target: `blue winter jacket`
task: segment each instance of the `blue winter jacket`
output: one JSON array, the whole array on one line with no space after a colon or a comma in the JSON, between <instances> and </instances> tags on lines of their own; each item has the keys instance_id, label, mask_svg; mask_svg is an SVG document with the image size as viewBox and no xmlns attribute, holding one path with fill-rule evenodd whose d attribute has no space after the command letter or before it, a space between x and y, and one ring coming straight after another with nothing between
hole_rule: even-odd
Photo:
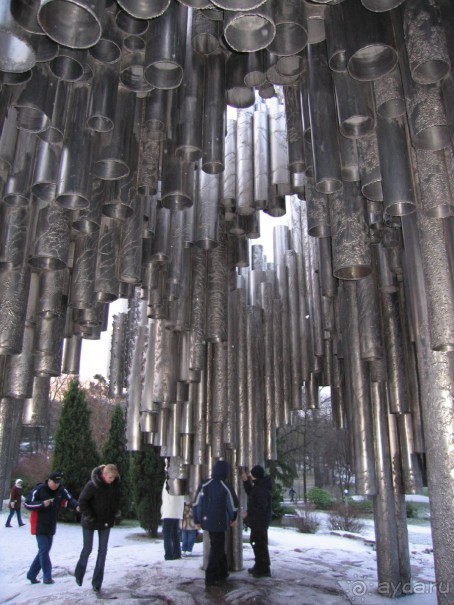
<instances>
[{"instance_id":1,"label":"blue winter jacket","mask_svg":"<svg viewBox=\"0 0 454 605\"><path fill-rule=\"evenodd\" d=\"M223 461L219 461L214 465L211 479L201 484L197 491L193 509L194 523L201 525L202 529L212 532L225 532L232 521L236 520L239 502L236 494L232 486L225 481L229 471L229 464Z\"/></svg>"}]
</instances>

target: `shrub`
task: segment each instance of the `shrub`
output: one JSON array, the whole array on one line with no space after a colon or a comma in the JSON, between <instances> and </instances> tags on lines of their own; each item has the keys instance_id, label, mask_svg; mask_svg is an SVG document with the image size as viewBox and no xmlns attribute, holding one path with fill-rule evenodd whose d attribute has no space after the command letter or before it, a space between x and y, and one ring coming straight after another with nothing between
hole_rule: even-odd
<instances>
[{"instance_id":1,"label":"shrub","mask_svg":"<svg viewBox=\"0 0 454 605\"><path fill-rule=\"evenodd\" d=\"M359 512L353 507L342 504L339 504L333 511L329 513L328 524L329 530L346 531L359 534L364 527L364 523L359 517Z\"/></svg>"},{"instance_id":2,"label":"shrub","mask_svg":"<svg viewBox=\"0 0 454 605\"><path fill-rule=\"evenodd\" d=\"M310 503L314 505L315 508L322 510L326 510L332 507L334 503L334 500L330 493L325 490L321 488L314 487L308 491L308 499Z\"/></svg>"},{"instance_id":3,"label":"shrub","mask_svg":"<svg viewBox=\"0 0 454 605\"><path fill-rule=\"evenodd\" d=\"M406 502L406 517L414 519L418 517L418 507L415 503L411 502Z\"/></svg>"},{"instance_id":4,"label":"shrub","mask_svg":"<svg viewBox=\"0 0 454 605\"><path fill-rule=\"evenodd\" d=\"M319 528L321 523L319 517L313 511L307 510L300 516L296 517L294 521L295 525L299 532L304 533L308 533L312 534L316 533Z\"/></svg>"},{"instance_id":5,"label":"shrub","mask_svg":"<svg viewBox=\"0 0 454 605\"><path fill-rule=\"evenodd\" d=\"M373 502L371 498L365 498L360 500L356 500L348 499L349 507L359 515L373 515Z\"/></svg>"}]
</instances>

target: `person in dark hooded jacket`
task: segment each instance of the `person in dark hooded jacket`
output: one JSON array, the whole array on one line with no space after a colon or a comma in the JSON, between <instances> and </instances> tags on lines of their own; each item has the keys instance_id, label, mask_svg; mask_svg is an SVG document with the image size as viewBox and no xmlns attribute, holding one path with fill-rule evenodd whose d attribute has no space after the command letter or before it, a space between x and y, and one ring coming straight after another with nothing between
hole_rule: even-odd
<instances>
[{"instance_id":1,"label":"person in dark hooded jacket","mask_svg":"<svg viewBox=\"0 0 454 605\"><path fill-rule=\"evenodd\" d=\"M113 463L96 467L92 470L91 478L84 487L79 498L79 505L81 513L81 523L83 530L83 547L75 571L75 581L81 587L89 558L92 551L94 532L98 530L98 553L92 580L92 587L95 592L99 592L103 581L110 529L114 524L115 518L119 513L120 491L120 478L117 468Z\"/></svg>"},{"instance_id":2,"label":"person in dark hooded jacket","mask_svg":"<svg viewBox=\"0 0 454 605\"><path fill-rule=\"evenodd\" d=\"M30 511L30 527L32 535L36 536L38 552L27 573L27 578L33 585L41 582L37 578L38 573L42 570L44 584L53 584L52 571L52 563L50 557L50 552L56 530L58 516L60 509L68 507L79 511L78 503L62 484L62 473L54 470L45 482L37 484L27 496L24 505Z\"/></svg>"},{"instance_id":3,"label":"person in dark hooded jacket","mask_svg":"<svg viewBox=\"0 0 454 605\"><path fill-rule=\"evenodd\" d=\"M259 465L255 465L251 470L249 479L245 470L242 473L243 485L248 497L247 512L243 514L243 518L251 530L250 537L250 543L253 549L255 558L255 563L253 567L248 570L254 577L271 577L270 560L268 548L268 528L271 522L272 510L271 498L272 484L271 476L265 474L264 468Z\"/></svg>"},{"instance_id":4,"label":"person in dark hooded jacket","mask_svg":"<svg viewBox=\"0 0 454 605\"><path fill-rule=\"evenodd\" d=\"M205 586L214 586L223 584L228 576L228 567L225 549L225 534L229 526L236 522L239 501L234 489L226 480L230 470L230 466L227 462L220 460L214 464L211 479L201 484L197 491L193 507L194 524L209 532L210 542L210 551L208 563L205 572Z\"/></svg>"}]
</instances>

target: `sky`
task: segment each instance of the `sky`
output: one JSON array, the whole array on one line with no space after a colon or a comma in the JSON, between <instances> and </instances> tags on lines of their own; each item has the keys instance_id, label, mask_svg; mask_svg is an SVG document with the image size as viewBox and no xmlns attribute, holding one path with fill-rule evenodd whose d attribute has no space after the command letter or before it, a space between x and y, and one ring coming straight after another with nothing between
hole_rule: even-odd
<instances>
[{"instance_id":1,"label":"sky","mask_svg":"<svg viewBox=\"0 0 454 605\"><path fill-rule=\"evenodd\" d=\"M24 577L36 552L36 539L29 533L28 513L24 511L25 526L19 529L15 518L11 529L5 528L7 509L5 505L0 515L0 603L11 605L89 605L103 599L115 599L122 605L265 605L349 605L356 603L367 605L396 605L397 601L378 595L374 529L371 520L360 534L330 533L326 525L326 517L321 513L322 526L316 534L302 534L291 528L269 528L269 543L272 578L255 579L246 571L254 562L247 531L243 533L243 570L231 573L225 588L204 589L203 543L196 543L192 555L175 561L165 561L162 540L149 538L140 527L115 527L111 530L104 582L100 598L93 593L90 582L96 558L97 538L89 562L83 586L76 586L73 573L82 545L82 529L76 524L59 523L51 553L55 585L31 584ZM417 525L409 522L410 555L415 594L398 599L399 605L436 605L431 534L429 524Z\"/></svg>"}]
</instances>

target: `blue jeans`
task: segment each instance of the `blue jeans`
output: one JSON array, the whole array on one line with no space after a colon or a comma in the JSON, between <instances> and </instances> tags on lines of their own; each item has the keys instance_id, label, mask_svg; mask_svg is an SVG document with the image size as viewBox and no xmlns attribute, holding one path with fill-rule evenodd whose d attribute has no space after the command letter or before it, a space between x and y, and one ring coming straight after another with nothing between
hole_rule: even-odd
<instances>
[{"instance_id":1,"label":"blue jeans","mask_svg":"<svg viewBox=\"0 0 454 605\"><path fill-rule=\"evenodd\" d=\"M94 572L92 578L92 586L95 588L100 589L103 581L105 564L106 559L110 528L105 528L107 529L98 530L98 552ZM83 547L77 564L75 570L75 578L82 583L86 570L89 557L92 551L93 546L94 530L83 528Z\"/></svg>"},{"instance_id":2,"label":"blue jeans","mask_svg":"<svg viewBox=\"0 0 454 605\"><path fill-rule=\"evenodd\" d=\"M38 548L38 553L33 561L27 574L28 580L36 579L38 573L42 570L44 580L50 580L52 577L52 565L49 554L50 552L53 540L53 535L37 534L36 537Z\"/></svg>"},{"instance_id":3,"label":"blue jeans","mask_svg":"<svg viewBox=\"0 0 454 605\"><path fill-rule=\"evenodd\" d=\"M192 552L193 547L196 539L197 533L197 529L191 529L187 530L183 529L182 532L182 552Z\"/></svg>"},{"instance_id":4,"label":"blue jeans","mask_svg":"<svg viewBox=\"0 0 454 605\"><path fill-rule=\"evenodd\" d=\"M21 513L20 509L10 509L10 512L6 522L6 526L9 526L13 516L15 512L17 515L18 524L19 526L23 525L23 522L21 517Z\"/></svg>"},{"instance_id":5,"label":"blue jeans","mask_svg":"<svg viewBox=\"0 0 454 605\"><path fill-rule=\"evenodd\" d=\"M164 518L162 522L162 533L164 542L165 560L181 559L180 533L179 524L179 519Z\"/></svg>"}]
</instances>

